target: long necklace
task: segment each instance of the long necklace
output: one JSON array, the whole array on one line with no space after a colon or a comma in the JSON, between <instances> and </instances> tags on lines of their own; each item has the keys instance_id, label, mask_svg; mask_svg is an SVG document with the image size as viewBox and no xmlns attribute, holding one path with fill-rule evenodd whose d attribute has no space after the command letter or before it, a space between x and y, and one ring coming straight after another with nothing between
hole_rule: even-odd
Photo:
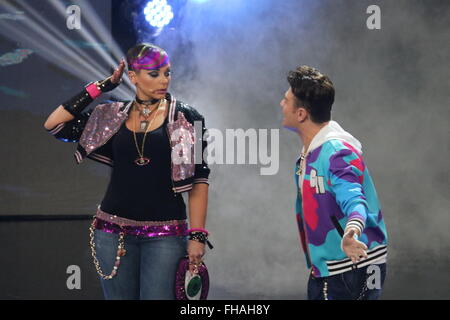
<instances>
[{"instance_id":1,"label":"long necklace","mask_svg":"<svg viewBox=\"0 0 450 320\"><path fill-rule=\"evenodd\" d=\"M166 99L162 100L161 101L158 108L156 109L157 111L147 127L145 132L144 135L141 150L139 147L137 142L136 133L137 132L133 131L133 134L136 147L139 157L133 162L136 164L140 166L144 166L150 163L150 159L146 157L144 157L144 149L146 136L148 132L151 125L156 118L158 114L158 110L165 109L166 103Z\"/></svg>"}]
</instances>

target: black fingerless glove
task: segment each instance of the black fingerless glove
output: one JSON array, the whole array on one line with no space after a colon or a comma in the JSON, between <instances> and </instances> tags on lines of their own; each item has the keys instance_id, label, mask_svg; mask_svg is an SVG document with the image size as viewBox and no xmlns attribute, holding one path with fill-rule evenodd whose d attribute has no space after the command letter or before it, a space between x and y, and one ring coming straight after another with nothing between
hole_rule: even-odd
<instances>
[{"instance_id":1,"label":"black fingerless glove","mask_svg":"<svg viewBox=\"0 0 450 320\"><path fill-rule=\"evenodd\" d=\"M78 117L85 108L98 97L103 93L111 91L117 87L121 82L115 83L111 83L111 76L102 81L98 81L94 83L90 83L79 93L64 103L62 104L65 109L75 117Z\"/></svg>"}]
</instances>

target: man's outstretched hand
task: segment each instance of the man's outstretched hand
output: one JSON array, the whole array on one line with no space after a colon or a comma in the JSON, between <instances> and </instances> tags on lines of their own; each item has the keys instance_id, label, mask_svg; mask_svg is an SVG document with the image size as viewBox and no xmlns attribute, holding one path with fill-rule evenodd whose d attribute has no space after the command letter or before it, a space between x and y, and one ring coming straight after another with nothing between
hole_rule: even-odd
<instances>
[{"instance_id":1,"label":"man's outstretched hand","mask_svg":"<svg viewBox=\"0 0 450 320\"><path fill-rule=\"evenodd\" d=\"M354 264L359 261L363 258L367 258L367 252L366 254L367 247L364 243L360 241L355 238L355 234L357 235L356 229L350 228L344 235L342 241L342 249L347 256L351 259Z\"/></svg>"}]
</instances>

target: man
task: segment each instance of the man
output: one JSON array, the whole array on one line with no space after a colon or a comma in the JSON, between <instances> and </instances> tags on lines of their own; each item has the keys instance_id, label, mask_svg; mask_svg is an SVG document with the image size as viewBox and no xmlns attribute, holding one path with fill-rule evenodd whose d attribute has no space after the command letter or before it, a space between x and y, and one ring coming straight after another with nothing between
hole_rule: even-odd
<instances>
[{"instance_id":1,"label":"man","mask_svg":"<svg viewBox=\"0 0 450 320\"><path fill-rule=\"evenodd\" d=\"M343 130L337 122L331 120L331 112L335 92L331 80L316 69L306 66L302 66L293 71L289 72L288 79L290 86L280 104L283 112L283 126L297 133L304 144L295 168L295 177L297 188L296 212L302 247L306 257L307 265L311 270L308 286L308 299L379 299L386 272L387 244L387 233L374 185L362 157L362 150L360 142L347 132Z\"/></svg>"}]
</instances>

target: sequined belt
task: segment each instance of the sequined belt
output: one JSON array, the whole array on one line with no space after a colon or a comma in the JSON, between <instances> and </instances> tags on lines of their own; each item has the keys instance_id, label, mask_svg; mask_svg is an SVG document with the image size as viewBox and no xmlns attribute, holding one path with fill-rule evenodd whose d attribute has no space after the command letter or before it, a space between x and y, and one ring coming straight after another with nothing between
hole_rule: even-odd
<instances>
[{"instance_id":1,"label":"sequined belt","mask_svg":"<svg viewBox=\"0 0 450 320\"><path fill-rule=\"evenodd\" d=\"M187 224L186 220L155 221L138 221L124 218L109 214L103 211L98 207L95 219L95 228L105 232L118 234L122 232L126 235L131 235L149 237L172 236L179 236L186 235L187 228Z\"/></svg>"}]
</instances>

